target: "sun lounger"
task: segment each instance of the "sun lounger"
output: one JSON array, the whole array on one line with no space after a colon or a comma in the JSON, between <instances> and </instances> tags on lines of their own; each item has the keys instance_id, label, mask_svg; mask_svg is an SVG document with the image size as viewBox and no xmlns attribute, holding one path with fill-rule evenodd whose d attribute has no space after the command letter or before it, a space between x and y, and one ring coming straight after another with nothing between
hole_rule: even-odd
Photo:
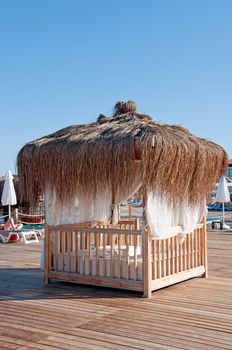
<instances>
[{"instance_id":1,"label":"sun lounger","mask_svg":"<svg viewBox=\"0 0 232 350\"><path fill-rule=\"evenodd\" d=\"M38 243L39 241L36 231L30 230L25 231L23 230L16 230L18 231L12 230L4 230L0 231L0 240L4 243L14 243L19 241L23 241L25 244L34 243Z\"/></svg>"},{"instance_id":2,"label":"sun lounger","mask_svg":"<svg viewBox=\"0 0 232 350\"><path fill-rule=\"evenodd\" d=\"M22 241L24 241L25 244L34 243L38 243L39 241L36 231L30 230L31 231L24 230L26 231L22 230L19 233L20 236Z\"/></svg>"},{"instance_id":3,"label":"sun lounger","mask_svg":"<svg viewBox=\"0 0 232 350\"><path fill-rule=\"evenodd\" d=\"M2 230L0 234L0 238L3 243L7 243L20 241L20 240L27 244L35 242L37 243L39 242L38 237L38 235L42 236L42 234L40 234L34 230L23 230L23 224L15 224L13 218L9 218L6 223L1 226Z\"/></svg>"},{"instance_id":4,"label":"sun lounger","mask_svg":"<svg viewBox=\"0 0 232 350\"><path fill-rule=\"evenodd\" d=\"M0 233L0 239L2 242L3 243L15 243L19 241L20 241L20 237L18 233L18 232L3 230Z\"/></svg>"}]
</instances>

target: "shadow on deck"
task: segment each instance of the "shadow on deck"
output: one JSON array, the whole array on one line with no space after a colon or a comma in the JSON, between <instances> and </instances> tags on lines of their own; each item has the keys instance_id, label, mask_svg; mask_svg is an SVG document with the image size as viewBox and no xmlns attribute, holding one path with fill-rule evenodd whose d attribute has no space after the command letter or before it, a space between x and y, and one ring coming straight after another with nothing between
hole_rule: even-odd
<instances>
[{"instance_id":1,"label":"shadow on deck","mask_svg":"<svg viewBox=\"0 0 232 350\"><path fill-rule=\"evenodd\" d=\"M37 268L14 268L12 269L6 268L4 269L0 269L0 279L1 283L0 288L0 301L7 300L28 300L51 299L68 299L104 298L106 295L110 298L140 298L143 294L136 292L125 291L118 289L88 286L79 284L74 284L66 282L53 282L48 285L44 285L43 272Z\"/></svg>"}]
</instances>

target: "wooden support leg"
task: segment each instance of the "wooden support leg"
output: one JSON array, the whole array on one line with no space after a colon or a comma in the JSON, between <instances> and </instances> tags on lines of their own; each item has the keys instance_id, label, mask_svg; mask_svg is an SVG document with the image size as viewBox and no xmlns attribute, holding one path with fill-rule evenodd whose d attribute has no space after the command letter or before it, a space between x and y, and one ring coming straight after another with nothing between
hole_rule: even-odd
<instances>
[{"instance_id":1,"label":"wooden support leg","mask_svg":"<svg viewBox=\"0 0 232 350\"><path fill-rule=\"evenodd\" d=\"M51 253L50 250L50 231L47 224L45 226L45 230L44 247L44 278L45 284L49 284L51 281L49 277L50 267L50 260L49 258Z\"/></svg>"},{"instance_id":2,"label":"wooden support leg","mask_svg":"<svg viewBox=\"0 0 232 350\"><path fill-rule=\"evenodd\" d=\"M143 297L148 298L152 297L151 296L151 249L150 234L149 229L147 230L145 230L143 236L143 276L144 288Z\"/></svg>"},{"instance_id":3,"label":"wooden support leg","mask_svg":"<svg viewBox=\"0 0 232 350\"><path fill-rule=\"evenodd\" d=\"M207 229L206 220L206 216L204 216L203 221L204 226L203 229L203 245L204 243L203 251L204 257L203 261L204 261L205 272L202 277L207 278L208 276L208 252L207 245L208 247L207 242Z\"/></svg>"}]
</instances>

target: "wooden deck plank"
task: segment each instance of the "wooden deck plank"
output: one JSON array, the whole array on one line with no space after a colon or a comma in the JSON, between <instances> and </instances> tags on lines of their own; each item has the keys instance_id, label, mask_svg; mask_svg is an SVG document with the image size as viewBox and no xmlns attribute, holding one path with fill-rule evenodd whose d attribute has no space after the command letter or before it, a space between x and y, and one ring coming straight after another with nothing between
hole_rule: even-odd
<instances>
[{"instance_id":1,"label":"wooden deck plank","mask_svg":"<svg viewBox=\"0 0 232 350\"><path fill-rule=\"evenodd\" d=\"M191 338L186 336L182 333L178 337L173 334L169 333L165 327L159 332L155 330L149 332L142 332L138 330L134 330L130 329L129 330L125 329L124 325L120 327L116 324L115 325L116 328L105 326L104 330L98 328L94 329L97 333L102 332L108 333L109 332L120 338L127 337L130 333L130 337L136 339L136 343L139 344L142 342L142 350L144 345L146 349L147 348L144 344L144 339L146 339L146 342L150 344L156 344L156 346L165 346L170 347L170 343L173 348L182 349L201 350L210 350L216 347L217 350L224 349L231 350L231 344L223 344L219 341L210 341L206 339L203 340L201 337L200 341L197 337ZM155 329L156 324L153 328Z\"/></svg>"},{"instance_id":2,"label":"wooden deck plank","mask_svg":"<svg viewBox=\"0 0 232 350\"><path fill-rule=\"evenodd\" d=\"M232 343L232 231L228 232L214 230L208 233L209 258L209 279L197 278L154 292L149 300L142 298L140 293L93 287L57 282L47 286L43 283L43 275L39 269L41 243L32 245L16 244L0 244L0 349L33 350L67 350L79 349L88 350L113 349L168 350L174 349L193 350L231 350Z\"/></svg>"},{"instance_id":3,"label":"wooden deck plank","mask_svg":"<svg viewBox=\"0 0 232 350\"><path fill-rule=\"evenodd\" d=\"M173 325L173 323L167 322L157 322L151 325L143 324L137 324L133 323L132 325L122 324L120 325L118 322L112 321L110 325L106 322L103 322L100 326L88 324L87 329L93 329L96 331L107 330L107 332L115 332L115 329L119 330L119 325L123 331L131 334L135 334L136 338L142 337L144 339L153 338L157 341L157 335L163 337L167 340L167 339L178 340L182 345L182 340L185 341L191 342L193 341L199 343L202 347L202 341L204 345L208 344L219 344L219 346L226 346L231 350L231 334L224 333L219 339L218 336L218 332L207 329L206 333L204 329L200 330L199 328L189 326L183 327L178 327L178 325Z\"/></svg>"},{"instance_id":4,"label":"wooden deck plank","mask_svg":"<svg viewBox=\"0 0 232 350\"><path fill-rule=\"evenodd\" d=\"M10 349L14 349L15 350L19 348L20 347L16 345L11 343L11 342L6 341L2 340L1 341L1 350L5 350L6 348L6 350Z\"/></svg>"}]
</instances>

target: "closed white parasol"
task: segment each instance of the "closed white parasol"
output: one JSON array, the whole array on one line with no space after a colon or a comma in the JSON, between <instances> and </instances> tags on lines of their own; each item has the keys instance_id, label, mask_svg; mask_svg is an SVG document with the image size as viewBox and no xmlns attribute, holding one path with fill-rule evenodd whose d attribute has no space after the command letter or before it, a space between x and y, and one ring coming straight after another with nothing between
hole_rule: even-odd
<instances>
[{"instance_id":1,"label":"closed white parasol","mask_svg":"<svg viewBox=\"0 0 232 350\"><path fill-rule=\"evenodd\" d=\"M230 196L228 188L228 183L227 185L226 177L225 176L221 176L217 190L216 195L216 201L222 203L223 224L223 228L230 228L229 226L225 224L224 206L224 203L226 203L230 202Z\"/></svg>"},{"instance_id":2,"label":"closed white parasol","mask_svg":"<svg viewBox=\"0 0 232 350\"><path fill-rule=\"evenodd\" d=\"M2 205L8 205L9 209L9 218L11 218L11 205L13 205L17 204L17 202L15 190L13 182L13 176L10 170L8 170L5 176L4 185L1 200Z\"/></svg>"}]
</instances>

